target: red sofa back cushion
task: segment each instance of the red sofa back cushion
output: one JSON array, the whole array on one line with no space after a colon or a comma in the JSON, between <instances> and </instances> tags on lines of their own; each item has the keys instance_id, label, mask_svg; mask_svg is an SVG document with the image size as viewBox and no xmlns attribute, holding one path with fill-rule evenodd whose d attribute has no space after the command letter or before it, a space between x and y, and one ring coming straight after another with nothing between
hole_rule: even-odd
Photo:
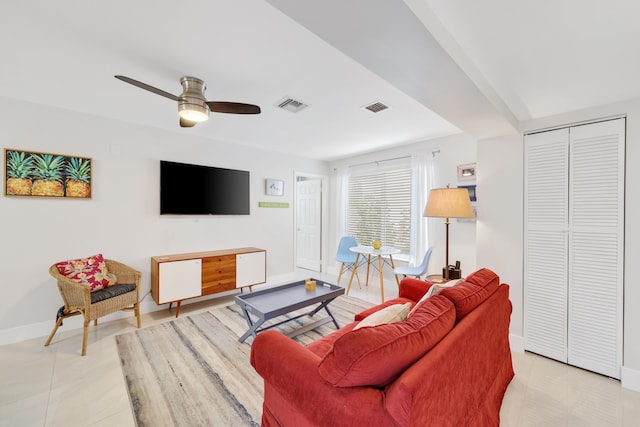
<instances>
[{"instance_id":1,"label":"red sofa back cushion","mask_svg":"<svg viewBox=\"0 0 640 427\"><path fill-rule=\"evenodd\" d=\"M456 323L463 318L496 291L500 283L498 275L489 269L483 268L473 273L463 281L451 287L442 289L439 294L447 298L453 302L455 306L456 316Z\"/></svg>"},{"instance_id":2,"label":"red sofa back cushion","mask_svg":"<svg viewBox=\"0 0 640 427\"><path fill-rule=\"evenodd\" d=\"M436 295L420 306L418 310L404 322L363 328L344 334L335 341L332 349L324 356L318 367L320 375L332 385L340 387L369 386L382 387L392 382L408 367L425 354L451 330L455 322L455 310L451 301L443 297Z\"/></svg>"}]
</instances>

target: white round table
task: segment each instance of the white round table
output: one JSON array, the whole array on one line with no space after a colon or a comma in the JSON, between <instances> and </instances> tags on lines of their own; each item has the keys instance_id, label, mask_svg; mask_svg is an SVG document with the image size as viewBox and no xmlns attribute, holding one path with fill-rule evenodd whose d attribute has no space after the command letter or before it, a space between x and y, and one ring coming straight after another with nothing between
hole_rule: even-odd
<instances>
[{"instance_id":1,"label":"white round table","mask_svg":"<svg viewBox=\"0 0 640 427\"><path fill-rule=\"evenodd\" d=\"M372 256L377 258L378 262L376 267L375 263L373 267L378 269L381 294L381 299L383 303L384 301L383 268L387 263L386 259L388 256L390 266L394 269L395 265L393 259L393 254L401 253L401 250L390 246L383 246L379 249L375 249L371 246L358 246L349 248L351 251L356 253L356 260L351 274L346 293L348 295L356 269L359 264L359 257L366 255L367 257L367 269L366 286L368 286L368 282ZM399 281L397 275L395 277L398 287L399 285Z\"/></svg>"}]
</instances>

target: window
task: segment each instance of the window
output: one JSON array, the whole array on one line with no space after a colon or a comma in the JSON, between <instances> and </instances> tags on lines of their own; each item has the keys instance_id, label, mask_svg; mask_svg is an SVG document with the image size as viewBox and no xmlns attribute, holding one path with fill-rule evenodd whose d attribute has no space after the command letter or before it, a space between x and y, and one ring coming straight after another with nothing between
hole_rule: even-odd
<instances>
[{"instance_id":1,"label":"window","mask_svg":"<svg viewBox=\"0 0 640 427\"><path fill-rule=\"evenodd\" d=\"M411 170L409 166L398 166L393 169L386 169L382 171L369 171L352 174L349 178L347 224L347 233L354 236L361 245L369 245L378 238L384 246L392 246L402 250L405 254L410 252L411 220Z\"/></svg>"}]
</instances>

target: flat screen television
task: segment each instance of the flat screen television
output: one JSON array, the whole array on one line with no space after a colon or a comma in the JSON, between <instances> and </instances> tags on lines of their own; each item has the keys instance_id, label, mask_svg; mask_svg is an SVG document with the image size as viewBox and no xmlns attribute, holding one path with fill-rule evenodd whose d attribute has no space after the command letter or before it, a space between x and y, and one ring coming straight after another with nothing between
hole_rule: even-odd
<instances>
[{"instance_id":1,"label":"flat screen television","mask_svg":"<svg viewBox=\"0 0 640 427\"><path fill-rule=\"evenodd\" d=\"M250 215L250 173L246 171L180 163L161 160L160 165L160 215Z\"/></svg>"}]
</instances>

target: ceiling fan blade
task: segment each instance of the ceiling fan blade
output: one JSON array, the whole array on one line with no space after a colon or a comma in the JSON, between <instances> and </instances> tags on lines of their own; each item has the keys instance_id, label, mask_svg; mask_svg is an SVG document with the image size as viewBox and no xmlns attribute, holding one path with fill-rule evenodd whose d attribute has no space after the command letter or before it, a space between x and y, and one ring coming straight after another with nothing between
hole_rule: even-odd
<instances>
[{"instance_id":1,"label":"ceiling fan blade","mask_svg":"<svg viewBox=\"0 0 640 427\"><path fill-rule=\"evenodd\" d=\"M181 117L180 118L180 127L186 128L193 127L197 124L197 122L188 120Z\"/></svg>"},{"instance_id":2,"label":"ceiling fan blade","mask_svg":"<svg viewBox=\"0 0 640 427\"><path fill-rule=\"evenodd\" d=\"M172 94L149 85L122 75L115 75L114 77L120 80L130 84L146 90L156 94L170 99L178 102L178 96Z\"/></svg>"},{"instance_id":3,"label":"ceiling fan blade","mask_svg":"<svg viewBox=\"0 0 640 427\"><path fill-rule=\"evenodd\" d=\"M211 111L219 113L246 114L260 114L261 110L259 106L251 104L237 103L233 102L209 101L206 102L209 107Z\"/></svg>"}]
</instances>

